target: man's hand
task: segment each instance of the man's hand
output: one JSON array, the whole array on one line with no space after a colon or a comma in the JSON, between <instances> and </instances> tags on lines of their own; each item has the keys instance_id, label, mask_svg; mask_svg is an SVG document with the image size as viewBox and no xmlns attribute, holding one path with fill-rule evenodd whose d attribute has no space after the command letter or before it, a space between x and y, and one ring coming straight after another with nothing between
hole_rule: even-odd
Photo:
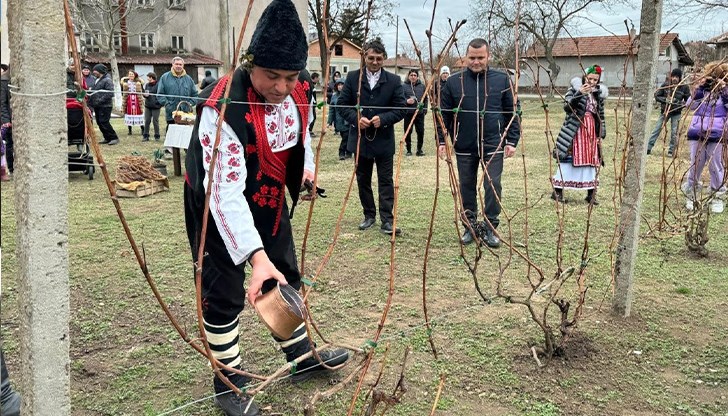
<instances>
[{"instance_id":1,"label":"man's hand","mask_svg":"<svg viewBox=\"0 0 728 416\"><path fill-rule=\"evenodd\" d=\"M314 172L310 171L311 170L304 169L304 170L301 183L302 186L308 179L312 184L314 181Z\"/></svg>"},{"instance_id":2,"label":"man's hand","mask_svg":"<svg viewBox=\"0 0 728 416\"><path fill-rule=\"evenodd\" d=\"M506 145L504 149L504 156L505 158L509 158L516 154L516 149L514 146L510 145Z\"/></svg>"},{"instance_id":3,"label":"man's hand","mask_svg":"<svg viewBox=\"0 0 728 416\"><path fill-rule=\"evenodd\" d=\"M276 280L282 285L286 285L287 281L281 272L277 270L263 250L259 250L251 257L250 261L252 268L251 279L247 291L247 299L254 308L257 297L261 295L263 283L272 278Z\"/></svg>"},{"instance_id":4,"label":"man's hand","mask_svg":"<svg viewBox=\"0 0 728 416\"><path fill-rule=\"evenodd\" d=\"M444 160L446 156L446 145L439 145L438 148L438 155L440 158L440 159Z\"/></svg>"},{"instance_id":5,"label":"man's hand","mask_svg":"<svg viewBox=\"0 0 728 416\"><path fill-rule=\"evenodd\" d=\"M359 129L365 129L371 126L371 122L368 118L364 117L361 117L359 121Z\"/></svg>"},{"instance_id":6,"label":"man's hand","mask_svg":"<svg viewBox=\"0 0 728 416\"><path fill-rule=\"evenodd\" d=\"M413 105L415 103L415 99L413 97L409 97L406 101L407 104L409 105Z\"/></svg>"},{"instance_id":7,"label":"man's hand","mask_svg":"<svg viewBox=\"0 0 728 416\"><path fill-rule=\"evenodd\" d=\"M377 116L379 115L375 116L371 119L371 123L375 128L379 128L381 125L381 120L379 116Z\"/></svg>"}]
</instances>

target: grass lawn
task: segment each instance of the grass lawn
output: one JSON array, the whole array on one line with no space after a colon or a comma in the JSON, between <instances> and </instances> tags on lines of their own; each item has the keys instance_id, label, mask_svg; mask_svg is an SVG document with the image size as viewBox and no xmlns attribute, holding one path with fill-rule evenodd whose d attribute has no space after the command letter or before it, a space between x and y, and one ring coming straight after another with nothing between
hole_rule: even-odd
<instances>
[{"instance_id":1,"label":"grass lawn","mask_svg":"<svg viewBox=\"0 0 728 416\"><path fill-rule=\"evenodd\" d=\"M668 217L677 232L649 233L657 223L662 157L649 155L632 317L626 320L610 316L613 239L618 208L615 202L615 171L612 155L622 147L624 123L615 119L614 103L610 102L605 152L608 165L601 171L600 205L594 209L589 236L586 309L576 335L566 346L566 354L538 369L529 348L542 343L542 335L523 307L497 299L484 306L461 256L445 162L440 162L440 182L435 181L436 160L432 126L428 124L425 157L401 157L398 223L404 234L396 240L394 300L368 382L378 374L386 344L390 347L380 389L391 393L398 377L405 348L412 348L405 372L408 391L388 415L426 415L430 412L441 373L448 375L436 414L450 415L728 415L728 215L711 216L706 259L688 253L680 228L686 218L681 197L674 193L669 202L677 217ZM167 321L148 288L129 247L100 174L92 182L79 173L69 174L69 268L71 291L71 388L73 415L156 415L210 395L213 377L205 359L186 346ZM373 336L387 298L390 256L390 241L374 227L364 232L356 228L362 217L355 184L342 221L336 247L311 297L312 310L327 338L360 346ZM556 272L558 210L549 197L550 160L544 130L549 129L539 102L527 101L523 104L525 153L507 161L503 181L504 214L499 232L516 243L549 278ZM149 267L171 309L192 335L196 327L192 263L183 222L182 177L170 177L171 191L121 203L137 241L144 244ZM327 134L321 152L319 180L330 197L317 200L306 255L306 273L315 270L330 243L354 167L351 161L337 161L338 136ZM2 339L12 378L18 379L19 371L17 265L12 181L2 183ZM253 372L267 375L284 363L284 358L251 308L246 308L241 317L241 346L244 364ZM268 414L301 414L305 400L353 370L350 365L332 379L317 379L298 386L284 381L269 386L258 399ZM477 278L485 293L493 295L500 265L511 259L502 281L508 293L524 293L527 264L503 246L493 254L486 251L479 263ZM563 219L562 268L580 266L588 207L580 193L567 191ZM440 190L427 274L428 306L440 359L433 359L423 325L421 294L423 260L434 196ZM135 151L150 158L160 143L142 143L138 129L129 137L120 119L115 120L122 144L102 147L113 174L117 158ZM351 386L317 405L318 415L344 415L355 389ZM179 415L220 415L209 398L172 414ZM309 203L301 202L292 223L300 251ZM550 130L555 135L564 118L559 106L551 105ZM682 142L678 157L678 181L688 164L687 146ZM561 291L575 305L573 278ZM476 248L468 246L465 255L472 262ZM545 298L536 296L535 305L542 306Z\"/></svg>"}]
</instances>

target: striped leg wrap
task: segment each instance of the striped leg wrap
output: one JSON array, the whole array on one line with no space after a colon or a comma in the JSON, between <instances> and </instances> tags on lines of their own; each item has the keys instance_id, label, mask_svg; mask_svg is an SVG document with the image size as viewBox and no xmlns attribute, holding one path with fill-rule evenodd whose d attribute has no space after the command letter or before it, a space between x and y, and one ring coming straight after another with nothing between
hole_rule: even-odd
<instances>
[{"instance_id":1,"label":"striped leg wrap","mask_svg":"<svg viewBox=\"0 0 728 416\"><path fill-rule=\"evenodd\" d=\"M286 355L288 362L310 351L310 344L307 337L305 326L305 324L302 324L295 329L291 337L286 340L282 340L274 336L274 338Z\"/></svg>"},{"instance_id":2,"label":"striped leg wrap","mask_svg":"<svg viewBox=\"0 0 728 416\"><path fill-rule=\"evenodd\" d=\"M239 321L237 318L228 324L220 325L214 325L203 320L206 336L212 352L213 357L226 365L233 367L239 367L241 363L240 352L238 343L239 339Z\"/></svg>"}]
</instances>

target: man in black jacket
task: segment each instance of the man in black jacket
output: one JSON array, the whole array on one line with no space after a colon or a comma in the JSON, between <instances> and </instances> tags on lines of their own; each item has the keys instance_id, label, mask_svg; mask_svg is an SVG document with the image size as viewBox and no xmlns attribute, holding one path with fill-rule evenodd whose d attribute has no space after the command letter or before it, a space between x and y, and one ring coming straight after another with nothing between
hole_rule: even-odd
<instances>
[{"instance_id":1,"label":"man in black jacket","mask_svg":"<svg viewBox=\"0 0 728 416\"><path fill-rule=\"evenodd\" d=\"M411 137L413 128L416 132L417 136L417 156L424 156L423 148L424 132L424 124L426 111L428 100L425 99L423 108L418 112L416 118L414 115L416 109L425 92L425 86L419 79L418 71L415 69L411 69L408 74L408 79L403 86L406 102L408 109L404 119L403 127L406 132L413 118L414 118L414 125L405 138L407 152L407 156L411 156Z\"/></svg>"},{"instance_id":2,"label":"man in black jacket","mask_svg":"<svg viewBox=\"0 0 728 416\"><path fill-rule=\"evenodd\" d=\"M92 88L93 94L89 98L90 103L94 110L98 126L105 140L98 143L113 145L120 143L118 136L110 122L111 114L113 106L114 88L113 82L106 68L103 64L96 64L93 69L93 73L97 80Z\"/></svg>"},{"instance_id":3,"label":"man in black jacket","mask_svg":"<svg viewBox=\"0 0 728 416\"><path fill-rule=\"evenodd\" d=\"M487 220L485 242L488 246L495 248L500 246L500 241L493 231L498 227L501 208L501 178L503 167L503 160L514 155L520 135L520 124L516 112L517 104L514 100L509 76L503 72L488 68L489 46L486 40L477 37L469 43L466 53L467 69L450 77L442 90L441 103L443 120L453 141L457 162L464 215L472 226L477 220L477 195L478 167L481 163L485 163L486 173L484 184L484 215ZM466 230L462 238L463 244L470 244L474 238L466 225ZM440 139L439 154L444 156L445 148L445 140Z\"/></svg>"},{"instance_id":4,"label":"man in black jacket","mask_svg":"<svg viewBox=\"0 0 728 416\"><path fill-rule=\"evenodd\" d=\"M403 119L405 102L401 78L381 68L386 57L386 51L382 43L376 40L365 44L365 67L359 83L360 69L348 73L342 93L338 101L345 120L350 126L347 151L358 154L356 172L360 200L365 218L359 226L359 230L366 230L375 224L376 208L371 185L373 167L376 162L378 176L379 208L382 233L388 234L401 232L392 228L394 195L393 176L393 157L395 150L394 125ZM357 92L360 92L361 117L357 117Z\"/></svg>"},{"instance_id":5,"label":"man in black jacket","mask_svg":"<svg viewBox=\"0 0 728 416\"><path fill-rule=\"evenodd\" d=\"M670 158L673 154L677 139L677 133L682 111L691 93L689 87L683 83L681 86L682 70L678 68L674 68L671 72L669 80L668 78L655 93L655 100L661 104L661 111L657 121L657 124L649 140L648 145L647 154L650 154L662 129L669 121L671 128L671 133L668 154Z\"/></svg>"}]
</instances>

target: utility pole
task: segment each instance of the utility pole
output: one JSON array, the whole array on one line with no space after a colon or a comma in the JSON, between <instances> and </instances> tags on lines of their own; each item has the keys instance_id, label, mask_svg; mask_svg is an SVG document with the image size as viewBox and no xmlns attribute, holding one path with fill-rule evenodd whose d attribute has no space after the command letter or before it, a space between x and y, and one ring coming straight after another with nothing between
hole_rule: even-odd
<instances>
[{"instance_id":1,"label":"utility pole","mask_svg":"<svg viewBox=\"0 0 728 416\"><path fill-rule=\"evenodd\" d=\"M398 48L399 22L399 17L397 14L396 19L396 29L395 46L395 50L394 71L395 75L399 75L398 70L398 60L399 56L398 52Z\"/></svg>"},{"instance_id":2,"label":"utility pole","mask_svg":"<svg viewBox=\"0 0 728 416\"><path fill-rule=\"evenodd\" d=\"M57 94L65 89L65 38L64 2L56 0L9 0L10 69L12 89L11 101L15 156L14 182L15 196L17 276L20 324L20 370L13 374L20 376L23 396L22 415L70 415L69 306L68 257L68 215L67 132L65 94Z\"/></svg>"},{"instance_id":3,"label":"utility pole","mask_svg":"<svg viewBox=\"0 0 728 416\"><path fill-rule=\"evenodd\" d=\"M659 51L659 42L663 4L663 0L642 0L639 45L631 112L631 126L629 132L623 196L620 211L620 236L617 247L615 270L615 293L612 306L612 313L626 317L630 316L633 296L633 285L635 265L638 246L645 173L646 145L651 126L647 124L653 104L653 82L656 72L656 63Z\"/></svg>"}]
</instances>

